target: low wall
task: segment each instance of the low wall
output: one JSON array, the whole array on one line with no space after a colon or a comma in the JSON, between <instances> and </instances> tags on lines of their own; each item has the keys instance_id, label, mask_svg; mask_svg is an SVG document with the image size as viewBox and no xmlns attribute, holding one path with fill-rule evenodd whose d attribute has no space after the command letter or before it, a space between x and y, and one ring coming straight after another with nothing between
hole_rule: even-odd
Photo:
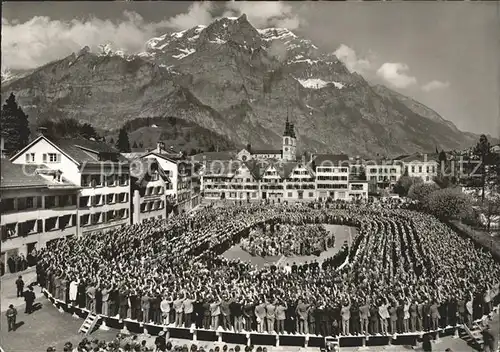
<instances>
[{"instance_id":1,"label":"low wall","mask_svg":"<svg viewBox=\"0 0 500 352\"><path fill-rule=\"evenodd\" d=\"M96 327L116 329L126 333L146 333L155 336L164 330L166 339L172 338L189 340L194 343L198 341L205 341L246 345L290 346L301 347L325 347L325 337L316 335L292 334L281 335L268 333L246 332L237 333L223 330L210 330L191 327L191 328L160 325L149 323L142 323L127 318L122 320L112 317L102 316ZM328 341L337 340L340 347L371 346L398 345L416 345L418 340L422 338L424 334L431 334L432 338L437 338L455 333L458 327L446 327L448 328L427 332L415 332L391 335L367 335L347 336L327 337ZM89 313L88 309L76 307L55 298L44 288L42 291L55 307L63 313L65 312L79 318L85 319Z\"/></svg>"}]
</instances>

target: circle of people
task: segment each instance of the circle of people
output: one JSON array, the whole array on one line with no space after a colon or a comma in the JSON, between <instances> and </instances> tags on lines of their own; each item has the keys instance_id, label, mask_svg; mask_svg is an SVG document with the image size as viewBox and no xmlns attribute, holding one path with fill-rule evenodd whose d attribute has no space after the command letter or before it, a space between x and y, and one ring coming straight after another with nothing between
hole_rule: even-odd
<instances>
[{"instance_id":1,"label":"circle of people","mask_svg":"<svg viewBox=\"0 0 500 352\"><path fill-rule=\"evenodd\" d=\"M254 256L259 256L263 257L270 256L303 256L318 255L334 245L334 235L330 232L321 224L298 226L297 225L276 225L275 230L271 232L268 226L263 229L259 227L251 231L249 237L241 240L241 248Z\"/></svg>"},{"instance_id":2,"label":"circle of people","mask_svg":"<svg viewBox=\"0 0 500 352\"><path fill-rule=\"evenodd\" d=\"M445 224L427 214L407 209L397 204L384 205L339 203L323 204L314 203L307 205L246 204L239 207L207 207L195 213L179 215L168 220L157 220L128 226L103 235L93 234L79 238L61 239L41 251L37 265L38 282L53 296L72 305L107 316L147 323L235 331L256 331L260 333L336 335L384 335L420 331L430 331L459 324L469 324L491 311L494 304L499 304L500 267L489 252L476 246L470 239L461 237ZM275 266L258 268L250 263L223 258L223 252L249 235L253 229L267 225L271 227L304 226L309 224L336 224L357 227L349 249L347 265L338 266L338 260L281 267Z\"/></svg>"}]
</instances>

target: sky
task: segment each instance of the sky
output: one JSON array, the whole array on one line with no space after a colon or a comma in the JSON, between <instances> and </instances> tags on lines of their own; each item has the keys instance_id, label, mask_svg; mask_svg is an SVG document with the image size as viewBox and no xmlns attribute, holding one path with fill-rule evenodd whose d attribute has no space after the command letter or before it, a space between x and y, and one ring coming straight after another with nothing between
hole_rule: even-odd
<instances>
[{"instance_id":1,"label":"sky","mask_svg":"<svg viewBox=\"0 0 500 352\"><path fill-rule=\"evenodd\" d=\"M500 2L241 2L200 2L171 1L167 2L2 2L2 70L30 69L69 55L87 45L97 51L100 44L111 43L113 47L131 53L143 51L146 40L173 30L182 30L200 24L208 24L219 16L236 16L246 12L248 20L257 28L285 27L310 40L322 50L335 53L346 65L349 70L360 74L370 83L383 84L430 107L462 130L500 137Z\"/></svg>"}]
</instances>

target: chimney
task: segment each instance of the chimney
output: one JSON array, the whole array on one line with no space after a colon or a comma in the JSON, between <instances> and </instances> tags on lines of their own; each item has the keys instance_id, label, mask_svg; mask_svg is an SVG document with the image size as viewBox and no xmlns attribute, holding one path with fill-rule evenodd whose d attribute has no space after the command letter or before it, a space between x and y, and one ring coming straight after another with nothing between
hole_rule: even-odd
<instances>
[{"instance_id":1,"label":"chimney","mask_svg":"<svg viewBox=\"0 0 500 352\"><path fill-rule=\"evenodd\" d=\"M163 150L164 152L165 148L164 142L158 141L157 144L157 149L158 153L160 153L161 154Z\"/></svg>"},{"instance_id":2,"label":"chimney","mask_svg":"<svg viewBox=\"0 0 500 352\"><path fill-rule=\"evenodd\" d=\"M248 152L252 153L251 152L251 144L249 144L251 143L247 144L246 148Z\"/></svg>"},{"instance_id":3,"label":"chimney","mask_svg":"<svg viewBox=\"0 0 500 352\"><path fill-rule=\"evenodd\" d=\"M38 127L37 130L38 134L41 135L46 136L48 131L49 130L45 127Z\"/></svg>"}]
</instances>

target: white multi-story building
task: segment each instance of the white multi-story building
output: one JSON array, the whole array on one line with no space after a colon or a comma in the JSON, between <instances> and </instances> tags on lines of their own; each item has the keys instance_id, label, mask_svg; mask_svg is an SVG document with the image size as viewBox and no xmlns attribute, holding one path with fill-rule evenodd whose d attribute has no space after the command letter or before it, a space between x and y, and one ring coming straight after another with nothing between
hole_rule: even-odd
<instances>
[{"instance_id":1,"label":"white multi-story building","mask_svg":"<svg viewBox=\"0 0 500 352\"><path fill-rule=\"evenodd\" d=\"M425 183L433 182L434 177L437 176L438 170L439 162L426 154L414 154L400 159L397 161L401 162L404 168L403 174L406 174L411 177L420 177Z\"/></svg>"},{"instance_id":2,"label":"white multi-story building","mask_svg":"<svg viewBox=\"0 0 500 352\"><path fill-rule=\"evenodd\" d=\"M334 199L347 200L349 193L349 174L350 170L349 159L347 155L343 154L333 155L335 154L317 154L312 161L312 166L314 170L316 179L317 198L324 200L328 198Z\"/></svg>"},{"instance_id":3,"label":"white multi-story building","mask_svg":"<svg viewBox=\"0 0 500 352\"><path fill-rule=\"evenodd\" d=\"M313 201L316 197L316 186L315 181L316 181L314 172L310 167L310 166L302 162L290 162L286 163L278 163L278 168L283 176L285 180L285 199L290 201L293 200L306 200Z\"/></svg>"},{"instance_id":4,"label":"white multi-story building","mask_svg":"<svg viewBox=\"0 0 500 352\"><path fill-rule=\"evenodd\" d=\"M77 198L78 208L77 225L80 230L79 235L96 232L105 232L130 223L130 180L128 160L123 157L113 148L104 143L91 140L67 138L59 139L50 139L45 136L41 135L12 157L11 161L16 164L36 165L43 165L48 168L57 171L62 177L81 189Z\"/></svg>"},{"instance_id":5,"label":"white multi-story building","mask_svg":"<svg viewBox=\"0 0 500 352\"><path fill-rule=\"evenodd\" d=\"M79 187L67 180L60 172L48 168L44 165L32 164L26 165L14 164L4 157L1 161L1 180L0 184L1 202L1 261L9 272L7 264L8 258L18 255L26 256L35 249L39 249L45 246L47 242L70 236L78 235L77 217L78 211L77 203Z\"/></svg>"},{"instance_id":6,"label":"white multi-story building","mask_svg":"<svg viewBox=\"0 0 500 352\"><path fill-rule=\"evenodd\" d=\"M169 187L170 182L169 178L155 159L136 159L131 161L130 165L131 185L132 200L131 205L132 223L141 223L146 220L156 218L161 219L167 217L167 206L166 191Z\"/></svg>"},{"instance_id":7,"label":"white multi-story building","mask_svg":"<svg viewBox=\"0 0 500 352\"><path fill-rule=\"evenodd\" d=\"M192 181L193 177L198 177L195 173L195 165L191 162L183 157L182 153L175 153L171 150L165 151L163 143L159 143L157 149L147 153L142 156L143 159L155 159L167 175L171 182L171 186L166 190L166 194L172 199L175 212L188 211L200 202L200 191L198 186L193 188Z\"/></svg>"},{"instance_id":8,"label":"white multi-story building","mask_svg":"<svg viewBox=\"0 0 500 352\"><path fill-rule=\"evenodd\" d=\"M398 180L402 175L402 163L398 161L388 160L377 160L372 162L368 161L365 166L365 171L367 180L372 184L376 185L377 189L385 189L395 185Z\"/></svg>"}]
</instances>

